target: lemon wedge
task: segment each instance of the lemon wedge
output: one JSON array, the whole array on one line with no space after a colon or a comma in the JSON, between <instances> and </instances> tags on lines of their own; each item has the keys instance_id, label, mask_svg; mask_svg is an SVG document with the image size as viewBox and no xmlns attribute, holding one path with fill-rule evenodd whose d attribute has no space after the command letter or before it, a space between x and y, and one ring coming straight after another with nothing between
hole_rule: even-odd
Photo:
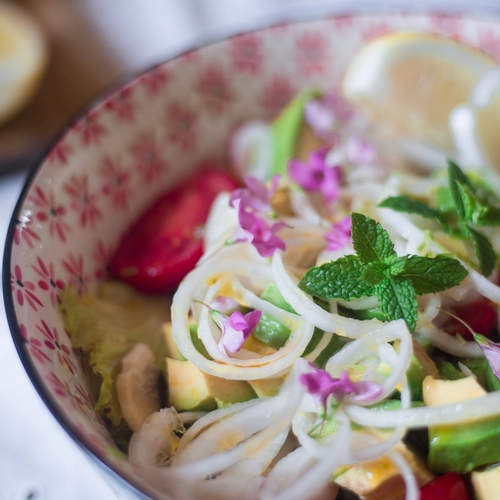
<instances>
[{"instance_id":1,"label":"lemon wedge","mask_svg":"<svg viewBox=\"0 0 500 500\"><path fill-rule=\"evenodd\" d=\"M346 99L371 122L382 128L384 133L391 137L412 141L449 154L453 152L453 143L448 124L450 112L458 105L467 102L475 83L488 71L496 66L496 61L486 54L455 40L424 32L396 32L377 38L362 48L353 60L344 77L342 84L342 91ZM500 161L499 134L492 131L499 128L493 125L500 117L500 100L494 100L490 110L483 110L478 125L479 131L484 131L483 146L489 155L496 150Z\"/></svg>"},{"instance_id":2,"label":"lemon wedge","mask_svg":"<svg viewBox=\"0 0 500 500\"><path fill-rule=\"evenodd\" d=\"M29 100L37 89L47 63L47 45L44 37L38 26L24 10L12 4L0 1L0 124L6 121L18 112Z\"/></svg>"}]
</instances>

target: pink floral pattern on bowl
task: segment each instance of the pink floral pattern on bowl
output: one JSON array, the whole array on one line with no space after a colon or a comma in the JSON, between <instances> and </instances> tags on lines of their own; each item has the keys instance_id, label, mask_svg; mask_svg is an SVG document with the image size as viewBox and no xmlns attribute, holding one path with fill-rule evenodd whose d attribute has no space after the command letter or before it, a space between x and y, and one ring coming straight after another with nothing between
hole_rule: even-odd
<instances>
[{"instance_id":1,"label":"pink floral pattern on bowl","mask_svg":"<svg viewBox=\"0 0 500 500\"><path fill-rule=\"evenodd\" d=\"M350 60L364 42L385 31L404 29L421 29L456 37L499 57L500 24L435 14L430 16L342 17L277 27L235 37L186 54L151 69L103 98L61 136L29 181L16 209L7 240L5 268L10 275L10 291L5 283L5 299L14 340L33 382L56 417L75 439L121 476L149 495L154 495L135 473L110 439L102 421L96 413L85 382L86 368L64 329L57 307L57 296L69 283L82 293L107 275L107 264L116 244L129 224L156 196L207 164L225 165L225 146L233 128L244 120L252 118L272 119L298 91L308 87L330 88L337 84Z\"/></svg>"}]
</instances>

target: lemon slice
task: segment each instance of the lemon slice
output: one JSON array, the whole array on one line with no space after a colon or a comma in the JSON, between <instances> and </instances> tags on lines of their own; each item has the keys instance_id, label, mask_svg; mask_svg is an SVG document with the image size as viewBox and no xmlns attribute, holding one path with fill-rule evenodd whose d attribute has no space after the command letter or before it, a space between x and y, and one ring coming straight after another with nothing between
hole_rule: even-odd
<instances>
[{"instance_id":1,"label":"lemon slice","mask_svg":"<svg viewBox=\"0 0 500 500\"><path fill-rule=\"evenodd\" d=\"M495 60L484 53L455 40L423 32L399 32L380 37L367 44L356 56L347 71L342 83L342 90L345 97L353 106L390 136L417 142L442 151L447 154L453 152L453 144L448 125L449 114L457 105L467 102L474 84L489 70L497 65ZM500 106L490 113L484 113L482 120L490 121L500 117ZM499 135L490 132L484 140L491 142L496 138L496 149L499 149ZM487 123L481 123L479 129L490 130ZM485 144L485 150L490 151L491 147Z\"/></svg>"},{"instance_id":2,"label":"lemon slice","mask_svg":"<svg viewBox=\"0 0 500 500\"><path fill-rule=\"evenodd\" d=\"M5 122L21 109L29 100L37 89L47 62L47 46L43 35L38 26L24 11L14 5L0 1L0 123Z\"/></svg>"}]
</instances>

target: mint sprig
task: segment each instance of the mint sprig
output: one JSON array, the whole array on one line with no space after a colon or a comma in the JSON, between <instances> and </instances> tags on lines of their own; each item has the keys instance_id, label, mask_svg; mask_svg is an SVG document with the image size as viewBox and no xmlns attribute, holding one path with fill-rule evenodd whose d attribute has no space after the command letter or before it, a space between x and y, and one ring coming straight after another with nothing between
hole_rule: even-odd
<instances>
[{"instance_id":1,"label":"mint sprig","mask_svg":"<svg viewBox=\"0 0 500 500\"><path fill-rule=\"evenodd\" d=\"M419 215L422 217L433 220L443 227L444 230L448 232L450 228L449 224L443 215L438 211L430 207L423 202L406 196L396 196L387 198L380 203L378 207L390 208L396 211Z\"/></svg>"},{"instance_id":2,"label":"mint sprig","mask_svg":"<svg viewBox=\"0 0 500 500\"><path fill-rule=\"evenodd\" d=\"M382 201L378 206L417 215L433 220L441 226L445 232L454 237L468 238L472 245L480 271L485 276L489 276L495 267L497 256L488 238L475 228L489 226L500 226L500 207L495 205L495 201L487 192L476 187L460 168L452 161L448 159L448 185L456 220L451 223L442 212L427 205L421 201L406 196L390 197Z\"/></svg>"},{"instance_id":3,"label":"mint sprig","mask_svg":"<svg viewBox=\"0 0 500 500\"><path fill-rule=\"evenodd\" d=\"M394 250L394 245L388 233L378 222L362 214L351 213L353 247L356 255L348 255L322 265L313 267L306 272L299 283L299 288L309 294L324 300L341 299L347 301L367 296L376 296L382 310L390 320L404 319L412 333L415 329L418 317L417 295L439 292L459 284L467 274L466 269L455 259L442 255L431 258L413 255L399 257Z\"/></svg>"}]
</instances>

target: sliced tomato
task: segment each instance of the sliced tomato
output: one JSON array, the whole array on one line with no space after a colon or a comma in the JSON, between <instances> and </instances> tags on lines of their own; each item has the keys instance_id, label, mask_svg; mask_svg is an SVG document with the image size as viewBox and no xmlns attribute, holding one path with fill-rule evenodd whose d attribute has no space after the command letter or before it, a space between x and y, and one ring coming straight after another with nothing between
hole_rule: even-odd
<instances>
[{"instance_id":1,"label":"sliced tomato","mask_svg":"<svg viewBox=\"0 0 500 500\"><path fill-rule=\"evenodd\" d=\"M223 191L231 191L239 185L232 175L218 170L211 169L202 171L189 181L160 197L132 226L125 235L110 263L111 272L116 277L143 292L158 294L173 291L188 272L192 270L201 256L203 250L200 229L206 221L210 207L216 196Z\"/></svg>"},{"instance_id":2,"label":"sliced tomato","mask_svg":"<svg viewBox=\"0 0 500 500\"><path fill-rule=\"evenodd\" d=\"M451 472L437 478L420 489L420 494L421 492L420 500L471 500L463 478L464 477L459 474Z\"/></svg>"},{"instance_id":3,"label":"sliced tomato","mask_svg":"<svg viewBox=\"0 0 500 500\"><path fill-rule=\"evenodd\" d=\"M487 299L483 299L466 304L452 312L469 325L474 332L481 334L487 337L491 336L497 326L497 306L492 302ZM473 340L471 332L460 322L454 318L450 317L442 327L444 331L452 335L459 334L466 340Z\"/></svg>"}]
</instances>

